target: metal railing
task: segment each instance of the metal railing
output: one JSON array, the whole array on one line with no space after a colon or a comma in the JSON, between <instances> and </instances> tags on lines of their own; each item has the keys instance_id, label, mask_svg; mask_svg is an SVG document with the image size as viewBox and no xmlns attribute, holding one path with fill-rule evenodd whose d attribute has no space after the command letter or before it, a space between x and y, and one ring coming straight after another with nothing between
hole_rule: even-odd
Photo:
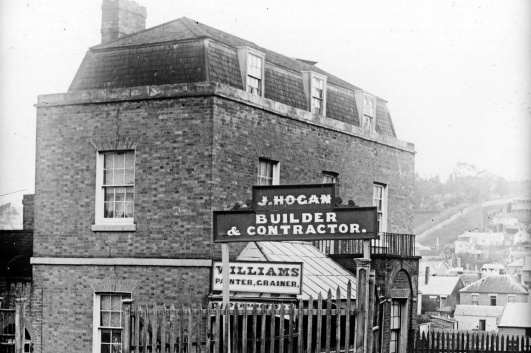
<instances>
[{"instance_id":1,"label":"metal railing","mask_svg":"<svg viewBox=\"0 0 531 353\"><path fill-rule=\"evenodd\" d=\"M373 255L411 256L416 256L415 251L415 234L385 233L378 233L378 238L370 240L370 254ZM363 244L364 240L327 240L315 241L313 244L321 251L327 255L363 255Z\"/></svg>"}]
</instances>

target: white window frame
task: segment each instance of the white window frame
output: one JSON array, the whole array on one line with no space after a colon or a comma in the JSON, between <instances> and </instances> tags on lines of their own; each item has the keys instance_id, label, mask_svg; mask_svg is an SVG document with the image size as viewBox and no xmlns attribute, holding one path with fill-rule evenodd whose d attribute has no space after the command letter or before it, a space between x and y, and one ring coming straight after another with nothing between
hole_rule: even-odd
<instances>
[{"instance_id":1,"label":"white window frame","mask_svg":"<svg viewBox=\"0 0 531 353\"><path fill-rule=\"evenodd\" d=\"M257 185L279 185L280 165L281 164L277 161L272 160L267 158L259 158L257 176ZM263 163L270 164L271 166L271 170L272 174L271 177L267 177L260 174ZM267 183L263 183L263 180L266 178L271 180L271 184Z\"/></svg>"},{"instance_id":2,"label":"white window frame","mask_svg":"<svg viewBox=\"0 0 531 353\"><path fill-rule=\"evenodd\" d=\"M489 294L489 306L498 306L498 301L497 294ZM495 305L492 305L492 298L494 298L496 302Z\"/></svg>"},{"instance_id":3,"label":"white window frame","mask_svg":"<svg viewBox=\"0 0 531 353\"><path fill-rule=\"evenodd\" d=\"M135 211L133 208L133 217L121 218L104 218L104 201L105 197L104 176L104 159L105 153L133 152L133 159L134 173L136 172L136 151L133 149L126 149L124 150L101 150L96 152L96 179L95 202L95 223L92 227L93 231L136 231L135 218ZM133 185L134 191L134 195L136 195L136 178L134 174L134 179ZM134 200L135 196L133 196L133 204Z\"/></svg>"},{"instance_id":4,"label":"white window frame","mask_svg":"<svg viewBox=\"0 0 531 353\"><path fill-rule=\"evenodd\" d=\"M322 171L322 183L325 184L335 184L338 188L339 186L339 174L335 172L327 171Z\"/></svg>"},{"instance_id":5,"label":"white window frame","mask_svg":"<svg viewBox=\"0 0 531 353\"><path fill-rule=\"evenodd\" d=\"M508 294L507 297L507 303L515 303L516 301L516 295L514 295ZM512 299L512 301L509 300Z\"/></svg>"},{"instance_id":6,"label":"white window frame","mask_svg":"<svg viewBox=\"0 0 531 353\"><path fill-rule=\"evenodd\" d=\"M308 105L308 109L312 114L316 114L320 116L326 116L327 96L327 76L311 71L302 71L303 79L303 84L307 100ZM319 81L322 85L321 97L316 96L316 85ZM320 111L316 111L316 105L314 104L317 100L321 102L321 107Z\"/></svg>"},{"instance_id":7,"label":"white window frame","mask_svg":"<svg viewBox=\"0 0 531 353\"><path fill-rule=\"evenodd\" d=\"M265 89L265 73L266 57L265 53L259 51L255 49L245 46L241 46L243 47L238 47L238 57L242 79L243 89L246 91L261 97L264 97ZM258 78L260 80L260 85L258 94L250 91L248 83L248 77L250 77L250 71L249 67L252 61L253 60L249 60L254 57L261 60L261 67L260 78ZM252 76L253 78L257 78L257 77Z\"/></svg>"},{"instance_id":8,"label":"white window frame","mask_svg":"<svg viewBox=\"0 0 531 353\"><path fill-rule=\"evenodd\" d=\"M408 305L407 300L403 300L391 299L390 318L390 328L391 338L394 334L396 337L394 348L396 349L392 350L393 346L392 340L389 341L389 352L403 353L406 348L405 346L407 342L407 321ZM399 316L394 316L393 310L398 306ZM398 323L398 327L394 325Z\"/></svg>"},{"instance_id":9,"label":"white window frame","mask_svg":"<svg viewBox=\"0 0 531 353\"><path fill-rule=\"evenodd\" d=\"M368 93L361 90L355 90L355 99L359 117L359 125L362 130L369 132L375 132L378 99L373 95ZM369 99L372 103L372 111L366 103Z\"/></svg>"},{"instance_id":10,"label":"white window frame","mask_svg":"<svg viewBox=\"0 0 531 353\"><path fill-rule=\"evenodd\" d=\"M375 206L379 209L377 210L378 226L378 232L386 232L388 223L387 222L388 212L387 208L388 200L388 186L385 184L377 182L373 182L373 206ZM381 198L378 194L378 190L381 190ZM381 201L381 205L379 205L379 201Z\"/></svg>"},{"instance_id":11,"label":"white window frame","mask_svg":"<svg viewBox=\"0 0 531 353\"><path fill-rule=\"evenodd\" d=\"M92 353L101 353L101 328L107 326L101 326L101 315L101 295L118 295L122 296L122 300L132 298L132 293L128 292L95 292L93 298L93 342ZM122 344L123 342L123 321L121 324L121 328L117 327L113 329L122 329ZM122 314L121 317L121 321L123 320L123 303L121 309ZM127 296L129 298L123 298Z\"/></svg>"},{"instance_id":12,"label":"white window frame","mask_svg":"<svg viewBox=\"0 0 531 353\"><path fill-rule=\"evenodd\" d=\"M479 293L472 293L471 296L471 305L479 305ZM477 301L475 304L474 300L474 297L477 297Z\"/></svg>"},{"instance_id":13,"label":"white window frame","mask_svg":"<svg viewBox=\"0 0 531 353\"><path fill-rule=\"evenodd\" d=\"M363 96L363 105L362 126L364 130L369 131L375 131L376 115L376 98L373 96L365 93ZM369 107L368 103L371 103L371 107Z\"/></svg>"}]
</instances>

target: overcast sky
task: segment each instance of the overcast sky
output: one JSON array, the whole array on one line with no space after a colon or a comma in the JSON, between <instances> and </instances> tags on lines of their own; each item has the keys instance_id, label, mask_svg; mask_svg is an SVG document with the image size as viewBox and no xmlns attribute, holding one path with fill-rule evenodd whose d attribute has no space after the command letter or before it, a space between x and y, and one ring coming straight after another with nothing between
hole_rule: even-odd
<instances>
[{"instance_id":1,"label":"overcast sky","mask_svg":"<svg viewBox=\"0 0 531 353\"><path fill-rule=\"evenodd\" d=\"M511 180L531 179L531 110L530 106L531 76L531 0L464 1L428 0L343 1L285 0L281 1L217 0L136 0L148 9L147 28L184 16L246 39L287 56L317 61L319 67L363 89L387 100L399 139L415 143L416 152L416 172L423 176L440 176L444 179L457 162L466 162ZM100 43L101 0L1 0L0 9L0 204L13 200L21 200L23 193L34 193L35 135L35 105L38 95L66 92L88 48Z\"/></svg>"}]
</instances>

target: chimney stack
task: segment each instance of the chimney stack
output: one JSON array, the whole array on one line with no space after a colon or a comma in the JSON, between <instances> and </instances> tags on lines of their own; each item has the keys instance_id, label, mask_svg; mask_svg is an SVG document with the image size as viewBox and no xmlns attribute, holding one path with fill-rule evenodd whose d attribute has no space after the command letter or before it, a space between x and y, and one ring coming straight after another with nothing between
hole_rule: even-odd
<instances>
[{"instance_id":1,"label":"chimney stack","mask_svg":"<svg viewBox=\"0 0 531 353\"><path fill-rule=\"evenodd\" d=\"M146 8L137 4L136 2L129 0L103 0L102 10L101 44L110 42L119 38L145 29L147 13Z\"/></svg>"}]
</instances>

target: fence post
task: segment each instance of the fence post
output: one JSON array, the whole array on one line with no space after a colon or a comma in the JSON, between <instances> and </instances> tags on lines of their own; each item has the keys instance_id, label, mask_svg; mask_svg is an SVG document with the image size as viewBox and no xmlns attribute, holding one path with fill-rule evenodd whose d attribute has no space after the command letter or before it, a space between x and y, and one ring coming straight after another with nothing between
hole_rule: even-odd
<instances>
[{"instance_id":1,"label":"fence post","mask_svg":"<svg viewBox=\"0 0 531 353\"><path fill-rule=\"evenodd\" d=\"M124 318L123 325L124 325L122 345L122 353L131 353L131 309L133 300L129 299L123 299L122 302L124 309Z\"/></svg>"},{"instance_id":2,"label":"fence post","mask_svg":"<svg viewBox=\"0 0 531 353\"><path fill-rule=\"evenodd\" d=\"M25 299L23 298L16 298L15 301L15 353L24 353L25 328L24 321L24 309L25 303L24 305Z\"/></svg>"},{"instance_id":3,"label":"fence post","mask_svg":"<svg viewBox=\"0 0 531 353\"><path fill-rule=\"evenodd\" d=\"M358 313L355 318L356 322L355 325L356 329L355 348L355 352L367 352L368 335L372 334L372 330L369 326L368 317L369 319L369 286L370 266L371 260L363 258L364 259L355 259L357 278L357 294L356 298Z\"/></svg>"}]
</instances>

